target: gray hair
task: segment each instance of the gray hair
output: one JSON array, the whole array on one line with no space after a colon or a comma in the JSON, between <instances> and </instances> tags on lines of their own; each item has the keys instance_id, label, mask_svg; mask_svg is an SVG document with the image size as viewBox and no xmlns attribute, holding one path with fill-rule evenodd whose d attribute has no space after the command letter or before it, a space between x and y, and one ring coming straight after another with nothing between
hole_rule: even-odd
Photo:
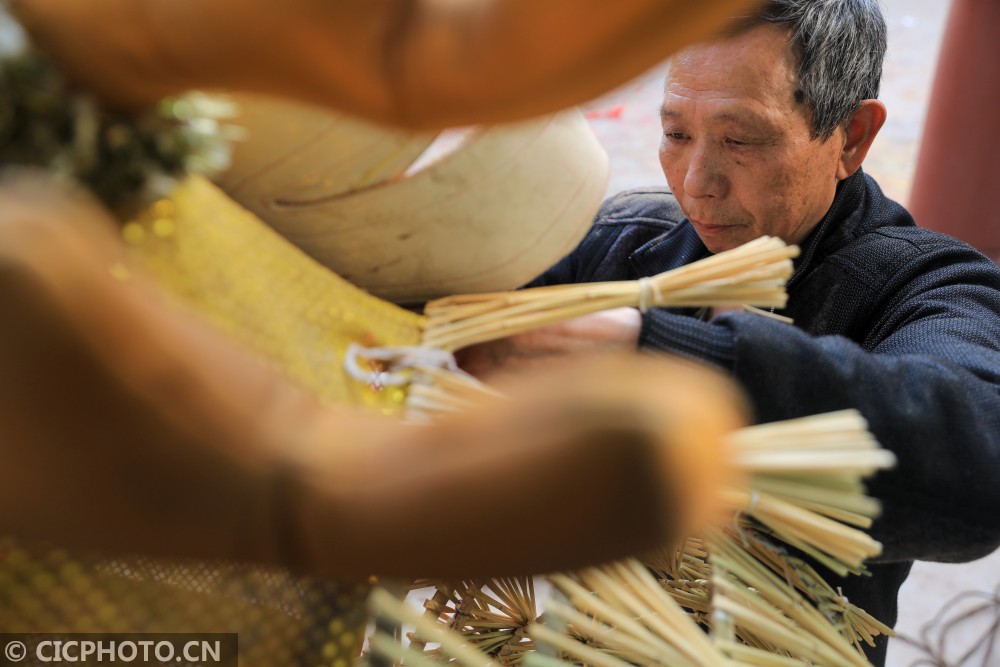
<instances>
[{"instance_id":1,"label":"gray hair","mask_svg":"<svg viewBox=\"0 0 1000 667\"><path fill-rule=\"evenodd\" d=\"M863 100L878 98L883 62L887 47L887 27L877 0L767 0L755 14L747 17L741 26L742 30L768 23L785 27L791 32L791 40L799 59L797 70L799 88L796 92L796 101L808 103L812 113L813 138L827 140L838 127L847 122Z\"/></svg>"}]
</instances>

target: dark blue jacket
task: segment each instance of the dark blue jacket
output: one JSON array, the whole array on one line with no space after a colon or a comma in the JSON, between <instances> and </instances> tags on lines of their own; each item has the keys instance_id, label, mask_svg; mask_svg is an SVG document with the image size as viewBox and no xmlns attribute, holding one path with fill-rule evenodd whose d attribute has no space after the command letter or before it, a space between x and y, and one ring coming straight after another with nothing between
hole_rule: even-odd
<instances>
[{"instance_id":1,"label":"dark blue jacket","mask_svg":"<svg viewBox=\"0 0 1000 667\"><path fill-rule=\"evenodd\" d=\"M982 557L1000 545L1000 271L994 263L954 238L916 227L906 210L884 196L874 180L859 172L841 183L831 209L804 243L788 286L789 302L782 314L794 319L794 326L749 313L726 313L704 323L691 310L653 309L644 315L640 345L710 362L728 370L747 389L760 423L854 407L861 411L879 441L898 456L898 467L871 480L869 492L883 501L883 513L871 531L884 545L884 554L871 565L872 576L833 581L851 601L892 625L896 620L896 594L914 560L959 561ZM687 264L710 254L665 188L648 188L621 193L604 203L589 234L574 251L532 285L637 279ZM875 664L884 663L885 642L868 655Z\"/></svg>"}]
</instances>

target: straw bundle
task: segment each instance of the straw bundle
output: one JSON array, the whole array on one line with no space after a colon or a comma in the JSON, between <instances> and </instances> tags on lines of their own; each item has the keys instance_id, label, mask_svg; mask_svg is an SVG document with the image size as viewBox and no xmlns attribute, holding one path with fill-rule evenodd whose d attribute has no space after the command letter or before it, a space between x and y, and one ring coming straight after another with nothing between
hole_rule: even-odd
<instances>
[{"instance_id":1,"label":"straw bundle","mask_svg":"<svg viewBox=\"0 0 1000 667\"><path fill-rule=\"evenodd\" d=\"M639 664L667 664L680 667L864 667L868 664L859 647L892 630L845 600L792 548L846 572L861 572L863 559L879 552L879 545L861 531L878 511L878 503L863 494L861 478L892 464L892 455L880 449L858 413L846 411L743 429L730 436L730 454L748 474L745 487L725 490L734 519L722 529L686 541L680 549L549 578L564 598L548 603L543 621L534 622L534 600L512 592L531 590L508 580L485 584L481 590L471 581L450 589L442 584L421 623L434 625L436 633L458 630L451 639L489 652L502 664L520 663L528 667L552 667L566 662L612 667ZM444 643L437 649L417 655L471 664ZM525 625L529 636L561 657L539 656L522 637ZM378 610L413 626L412 615L404 617L382 604ZM422 640L439 641L440 635L417 630ZM486 587L502 593L489 596ZM700 626L710 626L710 637ZM418 641L410 649L425 647Z\"/></svg>"},{"instance_id":2,"label":"straw bundle","mask_svg":"<svg viewBox=\"0 0 1000 667\"><path fill-rule=\"evenodd\" d=\"M345 357L345 370L356 379L378 387L391 386L406 387L406 416L413 421L427 421L439 415L461 411L496 392L459 370L452 359L441 357L444 353L517 334L571 318L619 307L701 307L730 306L782 308L788 300L783 285L793 271L792 258L798 255L798 248L773 237L762 237L740 247L658 275L633 281L552 286L511 292L462 295L428 302L421 323L420 346L366 348L354 344ZM763 315L783 319L766 311L756 310Z\"/></svg>"},{"instance_id":3,"label":"straw bundle","mask_svg":"<svg viewBox=\"0 0 1000 667\"><path fill-rule=\"evenodd\" d=\"M789 545L840 571L860 573L863 559L879 553L880 545L854 526L868 527L879 506L862 492L861 478L893 464L892 454L879 449L861 417L853 410L744 429L730 437L730 455L750 474L745 488L724 491L735 513L733 522L723 530L706 535L704 541L689 539L682 550L646 558L647 564L667 578L659 584L664 599L688 610L688 621L711 624L713 652L728 657L728 665L786 667L810 664L843 667L861 667L868 664L860 650L860 642L871 644L877 634L891 634L891 630L842 598L803 560L790 553ZM597 638L592 632L585 637L593 650ZM594 601L588 600L584 610L594 616ZM597 644L614 653L618 644ZM661 632L661 638L678 646L671 636ZM610 584L605 581L604 591L593 589L606 597ZM565 637L558 648L566 652Z\"/></svg>"},{"instance_id":4,"label":"straw bundle","mask_svg":"<svg viewBox=\"0 0 1000 667\"><path fill-rule=\"evenodd\" d=\"M867 423L856 410L838 412L743 429L732 436L730 443L732 460L750 475L746 488L726 490L726 500L732 507L768 527L778 539L801 550L840 575L861 573L864 560L879 554L882 547L859 528L868 528L879 510L878 502L864 496L862 478L895 464L893 453L881 449L867 428Z\"/></svg>"},{"instance_id":5,"label":"straw bundle","mask_svg":"<svg viewBox=\"0 0 1000 667\"><path fill-rule=\"evenodd\" d=\"M476 344L512 335L575 317L620 307L637 307L644 311L650 307L739 306L784 307L787 297L783 287L793 271L791 259L798 255L798 248L773 237L763 237L742 246L649 278L631 281L555 286L510 292L453 296L429 302L426 306L423 345L452 351Z\"/></svg>"},{"instance_id":6,"label":"straw bundle","mask_svg":"<svg viewBox=\"0 0 1000 667\"><path fill-rule=\"evenodd\" d=\"M690 539L679 549L569 575L553 575L552 582L569 601L549 604L544 625L538 622L528 579L438 584L419 626L396 606L377 604L379 612L416 628L408 650L412 658L473 664L474 648L505 664L555 665L561 660L533 652L532 638L574 662L615 667L628 664L669 664L684 667L800 667L806 664L857 667L867 664L859 646L891 630L841 598L794 549L841 575L862 573L864 560L878 554L881 547L864 532L880 507L863 493L862 478L893 464L893 455L880 449L858 412L845 411L743 429L731 435L727 446L732 462L745 473L744 483L721 491L734 520L723 530ZM798 250L775 239L763 238L739 248L642 281L549 287L510 293L460 296L431 302L427 307L421 347L454 350L593 312L624 306L785 306L784 284ZM481 383L452 369L410 365L410 412L424 418L457 411L498 394ZM698 625L712 627L710 639ZM427 650L427 641L440 642L440 646ZM389 652L372 642L373 651Z\"/></svg>"}]
</instances>

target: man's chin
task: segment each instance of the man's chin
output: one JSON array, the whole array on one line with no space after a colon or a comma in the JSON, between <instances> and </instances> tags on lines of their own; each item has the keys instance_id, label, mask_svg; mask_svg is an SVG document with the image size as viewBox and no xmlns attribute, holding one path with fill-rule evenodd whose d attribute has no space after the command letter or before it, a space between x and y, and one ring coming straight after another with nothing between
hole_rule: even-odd
<instances>
[{"instance_id":1,"label":"man's chin","mask_svg":"<svg viewBox=\"0 0 1000 667\"><path fill-rule=\"evenodd\" d=\"M737 247L751 240L751 230L744 225L734 224L716 224L704 223L689 218L692 225L701 240L711 252L717 253Z\"/></svg>"},{"instance_id":2,"label":"man's chin","mask_svg":"<svg viewBox=\"0 0 1000 667\"><path fill-rule=\"evenodd\" d=\"M708 250L714 254L733 249L753 240L744 230L730 228L725 230L719 230L715 232L702 233L702 231L696 229L699 237Z\"/></svg>"}]
</instances>

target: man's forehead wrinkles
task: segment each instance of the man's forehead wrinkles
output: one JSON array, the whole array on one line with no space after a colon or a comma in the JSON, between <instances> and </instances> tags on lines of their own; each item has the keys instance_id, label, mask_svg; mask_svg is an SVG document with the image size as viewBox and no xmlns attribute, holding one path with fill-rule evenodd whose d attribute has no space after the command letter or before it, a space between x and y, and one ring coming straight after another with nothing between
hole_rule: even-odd
<instances>
[{"instance_id":1,"label":"man's forehead wrinkles","mask_svg":"<svg viewBox=\"0 0 1000 667\"><path fill-rule=\"evenodd\" d=\"M716 111L703 114L704 118L711 122L733 122L758 125L769 123L768 116L746 107L730 107ZM683 108L683 102L673 104L669 101L665 100L660 108L660 115L664 118L674 118L680 120L688 116L693 116L696 114L686 114Z\"/></svg>"}]
</instances>

